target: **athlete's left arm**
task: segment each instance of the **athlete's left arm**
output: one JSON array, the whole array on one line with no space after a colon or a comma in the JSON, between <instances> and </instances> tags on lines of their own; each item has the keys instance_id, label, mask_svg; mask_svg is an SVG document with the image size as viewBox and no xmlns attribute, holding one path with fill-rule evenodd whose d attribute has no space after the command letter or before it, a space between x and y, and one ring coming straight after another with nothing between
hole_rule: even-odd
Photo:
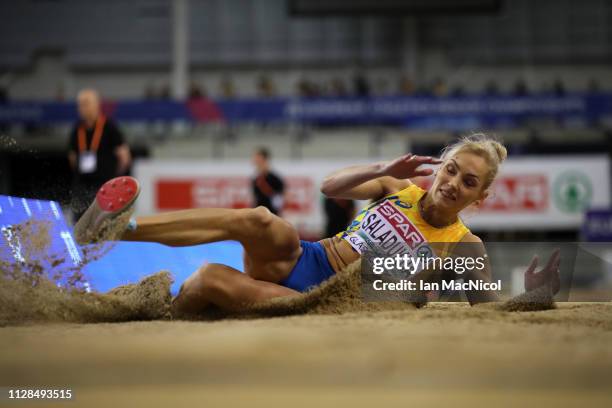
<instances>
[{"instance_id":1,"label":"athlete's left arm","mask_svg":"<svg viewBox=\"0 0 612 408\"><path fill-rule=\"evenodd\" d=\"M321 192L328 197L362 200L377 200L389 194L396 193L411 184L410 178L433 175L433 168L422 168L423 165L433 165L440 164L442 160L432 157L407 154L394 160L366 165L353 166L336 171L326 177L321 186Z\"/></svg>"},{"instance_id":2,"label":"athlete's left arm","mask_svg":"<svg viewBox=\"0 0 612 408\"><path fill-rule=\"evenodd\" d=\"M559 272L560 260L560 251L556 249L550 257L545 267L538 271L535 270L538 263L538 257L535 255L525 273L525 291L528 292L543 286L550 285L551 292L554 296L560 289L560 276ZM490 263L483 243L481 239L472 233L468 233L461 241L459 252L461 256L468 256L476 258L481 257L484 259L484 268L471 270L464 277L465 280L481 280L488 283L492 281L492 275ZM494 291L478 290L466 291L466 295L471 305L487 302L500 301L498 294Z\"/></svg>"},{"instance_id":3,"label":"athlete's left arm","mask_svg":"<svg viewBox=\"0 0 612 408\"><path fill-rule=\"evenodd\" d=\"M466 272L462 277L465 281L482 281L488 283L492 282L492 277L491 266L482 240L477 236L468 231L456 247L454 256L468 257L476 260L480 260L484 266L482 269L474 268ZM495 291L489 290L469 290L464 292L472 306L479 303L499 301L499 296Z\"/></svg>"}]
</instances>

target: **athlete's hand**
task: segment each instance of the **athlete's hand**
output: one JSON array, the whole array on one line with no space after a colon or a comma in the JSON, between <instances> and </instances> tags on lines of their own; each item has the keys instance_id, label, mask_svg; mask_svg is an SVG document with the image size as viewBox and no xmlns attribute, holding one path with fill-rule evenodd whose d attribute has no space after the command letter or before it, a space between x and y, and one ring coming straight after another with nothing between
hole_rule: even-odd
<instances>
[{"instance_id":1,"label":"athlete's hand","mask_svg":"<svg viewBox=\"0 0 612 408\"><path fill-rule=\"evenodd\" d=\"M553 296L560 290L560 276L559 272L560 258L560 250L556 249L550 257L546 266L541 270L536 272L535 269L538 263L538 259L537 255L532 259L531 263L525 273L525 290L530 291L545 285L550 285Z\"/></svg>"},{"instance_id":2,"label":"athlete's hand","mask_svg":"<svg viewBox=\"0 0 612 408\"><path fill-rule=\"evenodd\" d=\"M393 177L399 179L408 179L421 176L428 176L434 173L432 168L419 168L423 165L428 164L439 164L443 162L442 160L428 156L420 156L411 154L407 154L394 160L388 162L383 166L382 171L384 175Z\"/></svg>"}]
</instances>

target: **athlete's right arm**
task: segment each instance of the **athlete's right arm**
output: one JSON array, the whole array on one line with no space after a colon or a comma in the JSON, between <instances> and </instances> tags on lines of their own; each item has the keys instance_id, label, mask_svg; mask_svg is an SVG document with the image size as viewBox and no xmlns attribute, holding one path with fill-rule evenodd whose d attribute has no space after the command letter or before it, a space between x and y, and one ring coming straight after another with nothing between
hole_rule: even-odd
<instances>
[{"instance_id":1,"label":"athlete's right arm","mask_svg":"<svg viewBox=\"0 0 612 408\"><path fill-rule=\"evenodd\" d=\"M364 200L369 199L375 200L403 189L410 185L409 178L432 175L433 170L429 168L425 169L419 167L425 164L440 164L441 160L431 157L408 154L391 161L374 163L375 164L353 166L336 171L325 178L320 191L329 197Z\"/></svg>"}]
</instances>

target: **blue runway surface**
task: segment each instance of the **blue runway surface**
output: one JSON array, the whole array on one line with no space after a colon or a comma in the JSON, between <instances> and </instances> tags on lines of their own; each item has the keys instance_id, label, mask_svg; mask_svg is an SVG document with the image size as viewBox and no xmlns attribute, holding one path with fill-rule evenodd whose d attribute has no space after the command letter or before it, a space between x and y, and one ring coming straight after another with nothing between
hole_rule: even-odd
<instances>
[{"instance_id":1,"label":"blue runway surface","mask_svg":"<svg viewBox=\"0 0 612 408\"><path fill-rule=\"evenodd\" d=\"M0 259L5 262L22 264L26 270L29 265L40 264L49 277L61 285L65 284L71 269L79 267L83 260L83 249L75 243L71 228L67 225L58 202L21 198L0 195ZM82 270L85 280L82 284L86 289L104 292L119 285L136 282L146 276L161 270L169 270L175 279L171 289L173 296L184 280L192 273L205 263L222 263L243 271L242 248L238 242L226 241L216 243L177 248L154 243L132 242L119 242L109 243L108 252L99 259L88 264ZM34 232L49 234L49 245L43 253L32 251L29 244L22 237L16 226L29 220L34 220ZM40 224L48 228L39 228Z\"/></svg>"}]
</instances>

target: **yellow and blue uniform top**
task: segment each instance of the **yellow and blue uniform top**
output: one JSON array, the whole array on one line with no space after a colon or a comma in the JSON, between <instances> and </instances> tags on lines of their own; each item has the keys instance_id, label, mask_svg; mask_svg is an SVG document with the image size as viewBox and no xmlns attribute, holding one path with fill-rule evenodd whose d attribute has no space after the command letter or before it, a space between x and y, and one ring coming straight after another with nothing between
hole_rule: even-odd
<instances>
[{"instance_id":1,"label":"yellow and blue uniform top","mask_svg":"<svg viewBox=\"0 0 612 408\"><path fill-rule=\"evenodd\" d=\"M347 229L336 236L347 241L358 253L362 254L366 251L371 251L380 256L390 256L407 254L411 256L429 256L434 255L429 243L449 243L437 256L445 256L451 249L452 244L459 242L469 231L460 218L454 224L441 228L436 228L427 223L421 216L418 203L426 191L414 184L398 192L390 194L370 204L361 210Z\"/></svg>"}]
</instances>

